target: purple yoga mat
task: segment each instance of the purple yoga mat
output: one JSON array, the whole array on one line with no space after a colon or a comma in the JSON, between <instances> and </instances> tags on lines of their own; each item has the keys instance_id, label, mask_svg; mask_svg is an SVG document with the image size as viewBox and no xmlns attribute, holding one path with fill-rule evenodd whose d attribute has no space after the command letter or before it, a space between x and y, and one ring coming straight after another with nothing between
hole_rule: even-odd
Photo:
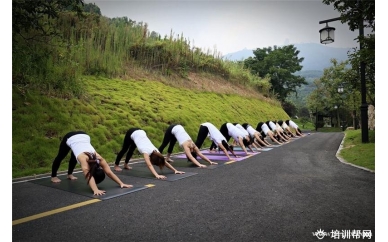
<instances>
[{"instance_id":1,"label":"purple yoga mat","mask_svg":"<svg viewBox=\"0 0 388 242\"><path fill-rule=\"evenodd\" d=\"M206 155L210 160L216 162L217 160L222 161L229 161L229 158L225 155ZM236 161L240 161L250 157L251 156L245 156L237 158L230 156ZM185 154L181 154L173 157L174 158L186 158L186 156ZM199 160L202 158L198 156L197 155L197 159ZM258 154L260 153L256 153L253 155Z\"/></svg>"},{"instance_id":2,"label":"purple yoga mat","mask_svg":"<svg viewBox=\"0 0 388 242\"><path fill-rule=\"evenodd\" d=\"M207 156L208 155L221 155L225 156L225 153L223 151L219 152L218 151L214 152L211 152L207 150L202 150L201 153ZM247 156L245 152L241 150L242 151L238 150L237 150L233 152L236 153L234 154L241 156ZM229 151L228 153L232 158L233 156ZM249 151L248 151L248 153L253 153ZM257 153L256 151L255 153Z\"/></svg>"}]
</instances>

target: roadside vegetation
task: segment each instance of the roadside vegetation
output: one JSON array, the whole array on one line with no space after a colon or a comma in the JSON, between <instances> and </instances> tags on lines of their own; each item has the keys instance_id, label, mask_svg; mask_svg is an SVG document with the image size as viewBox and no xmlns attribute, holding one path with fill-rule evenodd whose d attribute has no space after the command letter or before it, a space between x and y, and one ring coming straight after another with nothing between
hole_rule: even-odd
<instances>
[{"instance_id":1,"label":"roadside vegetation","mask_svg":"<svg viewBox=\"0 0 388 242\"><path fill-rule=\"evenodd\" d=\"M273 103L234 94L225 94L193 90L168 86L160 82L149 80L123 80L89 76L85 76L82 80L82 84L85 95L83 99L75 98L64 99L43 94L38 91L13 88L13 112L12 141L13 153L12 172L13 178L49 172L61 139L67 132L75 130L83 130L90 135L94 146L109 162L113 162L117 153L121 148L125 132L131 127L139 127L145 130L153 143L157 147L161 144L165 131L169 124L174 123L182 124L193 140L197 136L199 125L204 122L208 121L219 127L226 122L247 122L254 126L261 121L290 118L282 108L273 104ZM67 159L62 163L61 170L67 170ZM208 139L204 145L210 146ZM174 152L180 151L176 145Z\"/></svg>"},{"instance_id":2,"label":"roadside vegetation","mask_svg":"<svg viewBox=\"0 0 388 242\"><path fill-rule=\"evenodd\" d=\"M361 130L346 130L345 133L345 137L343 145L343 149L341 150L339 155L347 162L358 166L366 168L370 170L375 171L375 131L369 131L369 143L362 143L361 136Z\"/></svg>"}]
</instances>

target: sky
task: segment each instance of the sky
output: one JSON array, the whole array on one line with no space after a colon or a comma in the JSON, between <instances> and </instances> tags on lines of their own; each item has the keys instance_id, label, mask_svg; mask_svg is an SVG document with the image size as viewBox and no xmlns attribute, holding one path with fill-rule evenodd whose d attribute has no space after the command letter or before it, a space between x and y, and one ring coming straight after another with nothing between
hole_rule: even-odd
<instances>
[{"instance_id":1,"label":"sky","mask_svg":"<svg viewBox=\"0 0 388 242\"><path fill-rule=\"evenodd\" d=\"M323 4L321 0L255 0L251 1L235 0L225 1L207 0L177 0L173 1L161 0L145 0L141 1L127 0L86 0L85 3L94 3L100 8L102 15L110 18L117 17L127 17L133 21L147 23L150 31L155 31L163 37L172 33L174 37L183 35L186 39L190 41L191 47L198 47L206 51L219 52L224 55L245 49L253 49L267 47L276 45L280 46L288 44L313 43L319 44L319 30L325 27L325 24L319 24L319 21L335 18L340 16L339 12L335 10L333 6ZM336 28L335 35L335 42L329 45L333 47L343 47L350 48L360 46L354 39L358 36L358 31L350 31L347 24L343 24L339 21L329 23L329 26Z\"/></svg>"}]
</instances>

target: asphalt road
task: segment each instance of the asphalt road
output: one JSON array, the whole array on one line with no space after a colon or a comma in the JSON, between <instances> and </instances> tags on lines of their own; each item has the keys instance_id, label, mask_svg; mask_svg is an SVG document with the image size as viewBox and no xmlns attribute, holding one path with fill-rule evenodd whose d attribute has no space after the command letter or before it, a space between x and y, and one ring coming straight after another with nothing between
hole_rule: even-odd
<instances>
[{"instance_id":1,"label":"asphalt road","mask_svg":"<svg viewBox=\"0 0 388 242\"><path fill-rule=\"evenodd\" d=\"M75 208L50 215L50 211L93 200L92 198L28 182L13 183L12 192L12 217L14 221L29 217L34 219L12 225L12 241L94 241L163 241L168 242L189 241L237 241L272 241L277 242L284 241L375 241L375 173L344 164L337 159L336 153L343 138L343 133L314 133L289 143L238 162L213 169L187 168L180 170L195 171L197 175L173 182L118 175L125 182L130 184L151 183L156 186L144 190ZM361 238L345 237L352 231L360 233ZM321 240L312 233L323 231ZM372 235L371 239L364 238L368 233ZM44 214L45 216L30 217Z\"/></svg>"}]
</instances>

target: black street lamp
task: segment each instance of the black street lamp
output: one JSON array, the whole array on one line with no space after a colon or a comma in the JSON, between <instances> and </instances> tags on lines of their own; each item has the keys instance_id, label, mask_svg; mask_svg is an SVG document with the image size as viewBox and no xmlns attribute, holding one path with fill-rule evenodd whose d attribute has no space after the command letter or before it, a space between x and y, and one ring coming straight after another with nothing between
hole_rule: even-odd
<instances>
[{"instance_id":1,"label":"black street lamp","mask_svg":"<svg viewBox=\"0 0 388 242\"><path fill-rule=\"evenodd\" d=\"M360 68L361 90L361 104L360 108L361 114L361 125L362 139L362 143L369 143L368 130L368 105L366 101L366 90L365 67L365 63L361 58ZM326 23L326 27L320 30L319 29L320 35L320 42L323 44L329 44L334 42L334 34L335 28L329 27L327 23L330 22L342 20L339 16L338 18L329 19L327 20L319 21L319 24L322 24ZM359 24L359 36L364 37L364 20L360 17ZM361 0L356 0L360 10L361 4ZM360 42L360 52L363 48L362 41L358 41Z\"/></svg>"},{"instance_id":2,"label":"black street lamp","mask_svg":"<svg viewBox=\"0 0 388 242\"><path fill-rule=\"evenodd\" d=\"M340 125L339 117L338 110L338 106L336 105L335 104L334 108L336 111L336 123L339 127Z\"/></svg>"},{"instance_id":3,"label":"black street lamp","mask_svg":"<svg viewBox=\"0 0 388 242\"><path fill-rule=\"evenodd\" d=\"M345 131L346 122L344 112L345 114L344 104L342 95L344 91L344 86L341 84L339 84L338 88L338 92L341 96L341 100L342 114L342 120L340 121L342 129L342 131Z\"/></svg>"}]
</instances>

